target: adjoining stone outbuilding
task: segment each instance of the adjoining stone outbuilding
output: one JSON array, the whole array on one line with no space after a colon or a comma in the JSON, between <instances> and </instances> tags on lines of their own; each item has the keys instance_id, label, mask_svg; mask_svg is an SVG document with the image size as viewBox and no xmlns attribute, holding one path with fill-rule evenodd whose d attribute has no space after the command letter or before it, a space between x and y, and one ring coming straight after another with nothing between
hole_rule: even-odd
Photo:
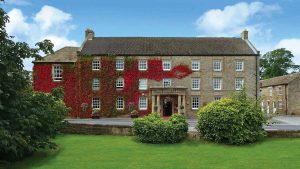
<instances>
[{"instance_id":1,"label":"adjoining stone outbuilding","mask_svg":"<svg viewBox=\"0 0 300 169\"><path fill-rule=\"evenodd\" d=\"M160 112L164 116L169 116L174 113L178 112L193 118L200 107L212 101L228 96L235 91L239 90L246 84L246 92L251 96L257 98L259 90L259 53L248 39L248 31L243 31L240 38L206 37L95 37L93 30L89 29L85 33L85 40L80 48L65 47L59 50L52 55L46 56L44 60L34 61L33 78L34 90L48 92L56 86L63 86L65 90L65 102L72 110L71 115L75 117L90 117L92 112L105 116L113 116L128 115L133 109L144 115L154 111Z\"/></svg>"},{"instance_id":2,"label":"adjoining stone outbuilding","mask_svg":"<svg viewBox=\"0 0 300 169\"><path fill-rule=\"evenodd\" d=\"M262 100L261 104L263 109L266 113L277 113L283 115L300 115L300 73L296 73L288 75L272 78L266 80L262 80L260 81L261 91Z\"/></svg>"}]
</instances>

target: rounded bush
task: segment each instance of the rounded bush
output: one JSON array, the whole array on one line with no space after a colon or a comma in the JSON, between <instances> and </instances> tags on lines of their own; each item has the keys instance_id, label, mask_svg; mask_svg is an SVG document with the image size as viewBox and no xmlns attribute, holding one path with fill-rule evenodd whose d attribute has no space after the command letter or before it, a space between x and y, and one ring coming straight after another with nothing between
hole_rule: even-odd
<instances>
[{"instance_id":1,"label":"rounded bush","mask_svg":"<svg viewBox=\"0 0 300 169\"><path fill-rule=\"evenodd\" d=\"M151 114L143 118L138 118L133 121L133 134L137 136L141 142L146 143L152 143L156 144L163 143L177 143L185 139L188 129L188 124L186 120L182 115L178 114L174 114L167 120L161 118L159 113L151 113Z\"/></svg>"},{"instance_id":2,"label":"rounded bush","mask_svg":"<svg viewBox=\"0 0 300 169\"><path fill-rule=\"evenodd\" d=\"M259 107L258 107L252 102L245 99L241 101L242 100L227 98L225 98L219 101L215 101L210 103L198 111L198 120L196 128L199 132L201 137L207 140L213 141L218 143L233 144L242 144L251 143L256 141L263 137L265 133L262 127L265 121L265 119Z\"/></svg>"}]
</instances>

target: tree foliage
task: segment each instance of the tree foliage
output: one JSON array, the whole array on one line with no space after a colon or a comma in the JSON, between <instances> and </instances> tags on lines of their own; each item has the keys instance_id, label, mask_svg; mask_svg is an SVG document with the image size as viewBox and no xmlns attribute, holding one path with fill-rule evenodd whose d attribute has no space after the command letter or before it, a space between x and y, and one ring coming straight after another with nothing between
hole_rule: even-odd
<instances>
[{"instance_id":1,"label":"tree foliage","mask_svg":"<svg viewBox=\"0 0 300 169\"><path fill-rule=\"evenodd\" d=\"M26 42L14 42L11 36L8 35L5 28L7 23L9 22L9 18L5 11L0 7L0 92L0 159L12 160L21 158L28 154L30 154L40 148L50 147L54 148L54 144L50 142L50 138L54 137L61 126L62 122L68 111L62 100L50 94L32 92L30 89L31 83L30 84L29 72L24 70L23 59L30 58L41 59L40 52L48 53L52 53L53 44L48 40L37 43L35 48L31 48Z\"/></svg>"},{"instance_id":2,"label":"tree foliage","mask_svg":"<svg viewBox=\"0 0 300 169\"><path fill-rule=\"evenodd\" d=\"M298 71L300 70L300 66L295 64L292 60L294 56L291 51L284 49L286 48L281 48L269 52L263 55L264 56L260 59L260 63L261 67L260 66L261 77L262 79L266 79L279 76L287 75L290 69L291 70Z\"/></svg>"}]
</instances>

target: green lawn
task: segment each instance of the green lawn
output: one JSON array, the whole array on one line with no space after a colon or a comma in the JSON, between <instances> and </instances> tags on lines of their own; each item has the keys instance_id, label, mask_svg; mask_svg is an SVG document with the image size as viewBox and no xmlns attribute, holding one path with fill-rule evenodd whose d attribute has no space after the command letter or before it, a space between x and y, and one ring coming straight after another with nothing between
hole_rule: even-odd
<instances>
[{"instance_id":1,"label":"green lawn","mask_svg":"<svg viewBox=\"0 0 300 169\"><path fill-rule=\"evenodd\" d=\"M136 141L134 137L116 136L102 136L80 135L66 135L59 136L56 140L60 148L56 151L49 151L39 152L32 156L20 162L15 163L8 168L26 169L28 168L51 169L92 169L96 168L121 169L133 168L150 169L160 169L192 168L233 169L235 168L242 169L248 168L259 169L263 168L268 169L279 169L299 168L300 164L300 139L267 139L263 142L252 145L242 146L234 146L220 145L196 141L186 141L180 144L168 145L161 145L143 144Z\"/></svg>"}]
</instances>

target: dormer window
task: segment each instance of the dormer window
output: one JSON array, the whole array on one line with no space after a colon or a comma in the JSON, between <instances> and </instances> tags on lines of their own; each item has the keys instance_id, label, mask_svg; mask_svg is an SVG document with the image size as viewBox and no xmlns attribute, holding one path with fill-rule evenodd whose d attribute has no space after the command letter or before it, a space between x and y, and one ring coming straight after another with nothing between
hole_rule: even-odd
<instances>
[{"instance_id":1,"label":"dormer window","mask_svg":"<svg viewBox=\"0 0 300 169\"><path fill-rule=\"evenodd\" d=\"M62 79L62 66L60 65L53 65L52 70L52 75L53 81L61 81Z\"/></svg>"}]
</instances>

